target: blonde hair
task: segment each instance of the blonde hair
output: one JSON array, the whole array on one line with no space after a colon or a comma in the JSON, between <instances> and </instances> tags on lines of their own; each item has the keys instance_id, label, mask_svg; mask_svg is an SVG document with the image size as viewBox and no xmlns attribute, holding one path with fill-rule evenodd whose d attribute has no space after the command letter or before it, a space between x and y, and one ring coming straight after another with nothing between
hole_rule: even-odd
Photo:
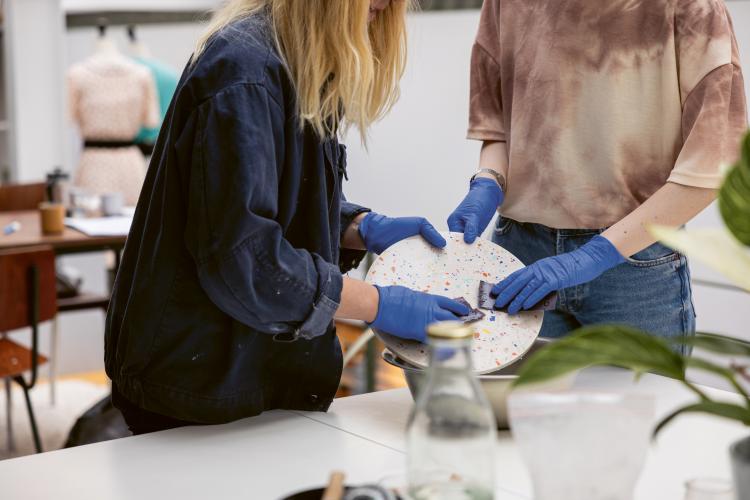
<instances>
[{"instance_id":1,"label":"blonde hair","mask_svg":"<svg viewBox=\"0 0 750 500\"><path fill-rule=\"evenodd\" d=\"M406 11L411 5L411 0L394 0L368 24L370 0L230 0L215 13L207 30L200 38L195 51L194 60L198 59L213 35L235 21L268 10L274 41L295 88L300 125L308 124L322 137L332 137L352 125L357 127L364 143L369 126L387 113L399 98L399 83L406 65Z\"/></svg>"}]
</instances>

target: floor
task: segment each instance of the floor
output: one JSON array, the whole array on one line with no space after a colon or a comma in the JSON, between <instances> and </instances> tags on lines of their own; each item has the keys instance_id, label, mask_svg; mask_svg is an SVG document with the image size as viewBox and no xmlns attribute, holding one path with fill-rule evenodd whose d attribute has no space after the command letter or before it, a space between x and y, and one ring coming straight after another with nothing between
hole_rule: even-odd
<instances>
[{"instance_id":1,"label":"floor","mask_svg":"<svg viewBox=\"0 0 750 500\"><path fill-rule=\"evenodd\" d=\"M106 375L102 371L66 377L57 382L57 402L55 406L51 406L49 385L41 380L31 391L32 402L36 416L44 451L50 451L61 448L65 442L71 428L79 416L109 393ZM7 449L6 402L3 389L0 399L0 460L22 456L34 453L33 442L27 414L21 389L14 384L12 395L12 423L16 449L12 452Z\"/></svg>"}]
</instances>

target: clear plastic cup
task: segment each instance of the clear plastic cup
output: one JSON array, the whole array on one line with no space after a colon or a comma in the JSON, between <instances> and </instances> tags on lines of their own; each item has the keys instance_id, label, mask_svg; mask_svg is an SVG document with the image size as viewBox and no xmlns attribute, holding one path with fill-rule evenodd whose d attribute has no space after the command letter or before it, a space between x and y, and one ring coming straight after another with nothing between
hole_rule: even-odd
<instances>
[{"instance_id":1,"label":"clear plastic cup","mask_svg":"<svg viewBox=\"0 0 750 500\"><path fill-rule=\"evenodd\" d=\"M685 484L686 491L685 500L734 500L734 490L732 482L726 479L714 478L697 478L689 480Z\"/></svg>"},{"instance_id":2,"label":"clear plastic cup","mask_svg":"<svg viewBox=\"0 0 750 500\"><path fill-rule=\"evenodd\" d=\"M645 460L650 441L655 410L653 397L633 394L578 392L518 392L509 398L509 414L512 433L531 475L535 500L631 500Z\"/></svg>"}]
</instances>

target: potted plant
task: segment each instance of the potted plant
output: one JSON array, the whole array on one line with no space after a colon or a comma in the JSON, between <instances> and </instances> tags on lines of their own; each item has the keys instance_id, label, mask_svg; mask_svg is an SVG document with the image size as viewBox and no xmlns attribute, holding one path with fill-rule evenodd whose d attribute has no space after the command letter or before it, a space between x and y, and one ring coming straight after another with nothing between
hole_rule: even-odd
<instances>
[{"instance_id":1,"label":"potted plant","mask_svg":"<svg viewBox=\"0 0 750 500\"><path fill-rule=\"evenodd\" d=\"M676 353L666 341L643 332L625 326L611 325L599 325L581 328L562 340L552 343L530 358L521 369L515 387L549 380L583 368L598 365L617 366L632 370L638 374L649 372L676 379L696 395L696 401L669 414L658 423L654 431L655 436L676 417L684 413L700 412L738 421L750 427L750 395L742 382L750 382L750 366L738 363L721 364L696 356L684 356ZM743 289L750 292L750 133L742 142L740 159L729 171L719 194L719 208L726 227L685 231L664 227L654 227L650 230L663 243L712 268L726 276ZM750 357L750 342L717 334L700 333L682 341L706 351L732 357ZM726 380L740 397L739 401L721 401L713 399L685 377L687 368L702 370L719 376ZM750 436L730 446L735 485L738 498L750 498Z\"/></svg>"}]
</instances>

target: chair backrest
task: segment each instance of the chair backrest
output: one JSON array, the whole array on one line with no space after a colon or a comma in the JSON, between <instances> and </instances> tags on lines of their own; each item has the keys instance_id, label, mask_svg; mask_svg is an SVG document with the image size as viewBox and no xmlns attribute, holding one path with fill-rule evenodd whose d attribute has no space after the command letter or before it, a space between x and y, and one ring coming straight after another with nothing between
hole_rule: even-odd
<instances>
[{"instance_id":1,"label":"chair backrest","mask_svg":"<svg viewBox=\"0 0 750 500\"><path fill-rule=\"evenodd\" d=\"M52 248L47 246L38 246L25 248L0 251L0 332L31 326L33 301L32 292L34 288L32 268L36 268L38 301L38 322L46 321L53 318L57 312L55 266L55 257Z\"/></svg>"},{"instance_id":2,"label":"chair backrest","mask_svg":"<svg viewBox=\"0 0 750 500\"><path fill-rule=\"evenodd\" d=\"M9 211L36 210L40 204L46 200L46 185L43 181L42 183L24 184L16 184L0 185L0 211Z\"/></svg>"}]
</instances>

